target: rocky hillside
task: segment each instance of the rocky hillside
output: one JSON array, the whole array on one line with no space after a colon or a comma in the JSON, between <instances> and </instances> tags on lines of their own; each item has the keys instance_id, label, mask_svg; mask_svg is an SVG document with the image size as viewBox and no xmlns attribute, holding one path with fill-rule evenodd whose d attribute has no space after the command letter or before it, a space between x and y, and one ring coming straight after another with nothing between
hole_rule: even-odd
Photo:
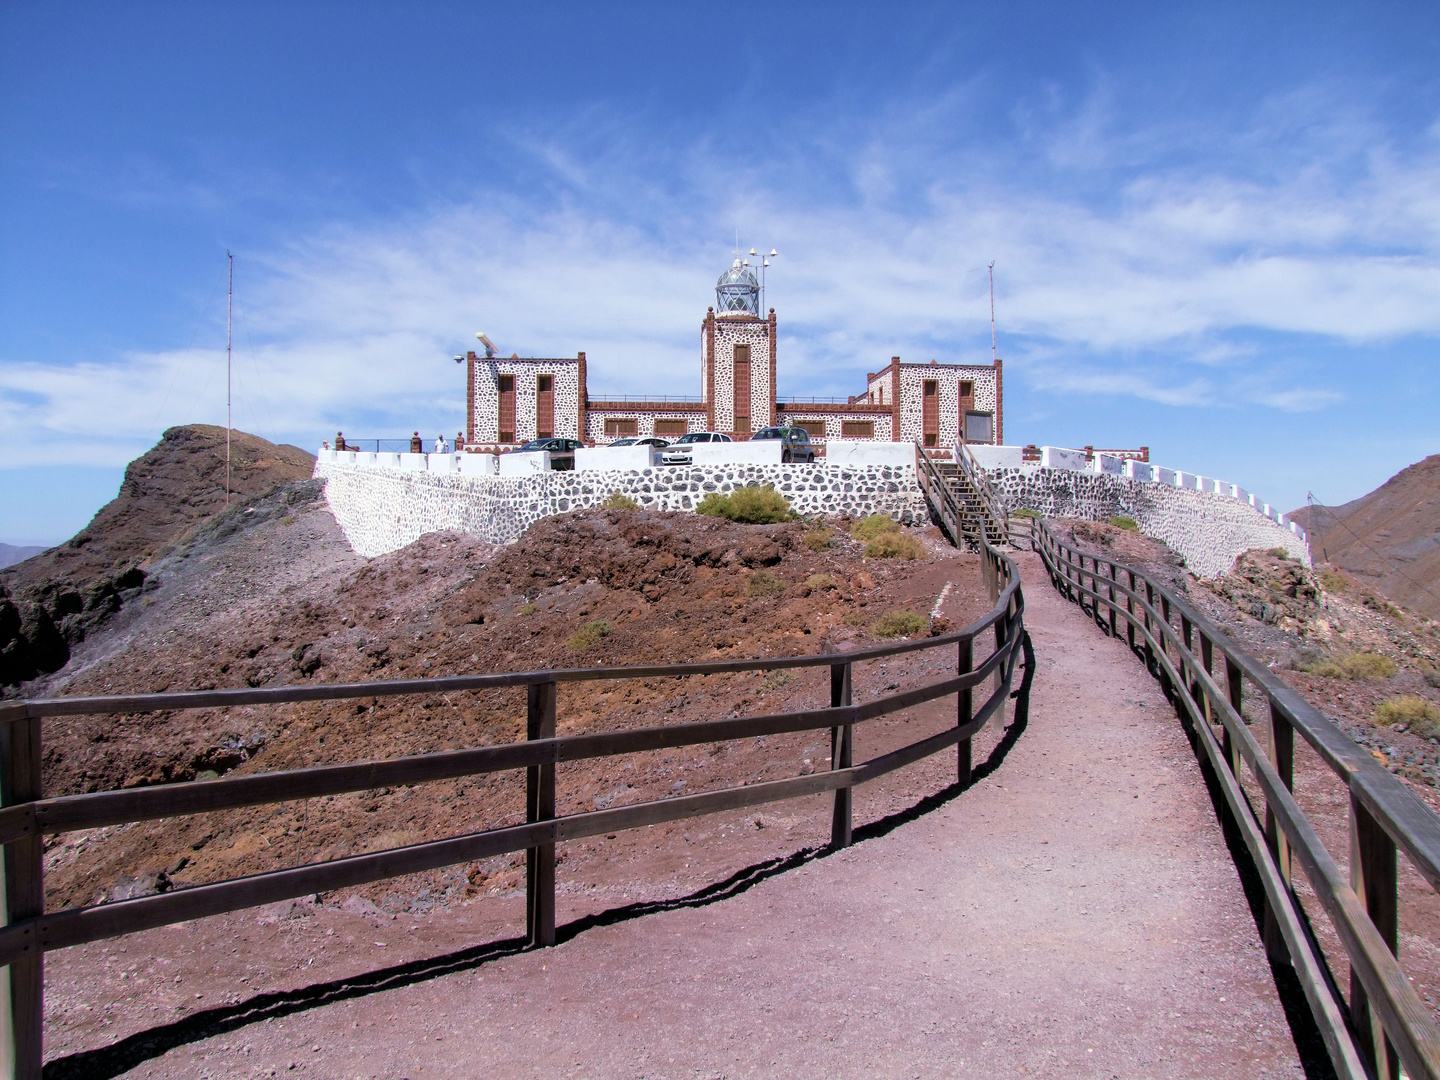
<instances>
[{"instance_id":1,"label":"rocky hillside","mask_svg":"<svg viewBox=\"0 0 1440 1080\"><path fill-rule=\"evenodd\" d=\"M149 562L182 540L188 532L226 508L225 429L205 424L169 428L156 446L128 466L119 493L72 540L0 571L0 686L11 686L62 667L77 644L142 590ZM259 497L286 483L307 478L313 469L313 457L297 447L275 444L242 432L231 434L231 503Z\"/></svg>"},{"instance_id":2,"label":"rocky hillside","mask_svg":"<svg viewBox=\"0 0 1440 1080\"><path fill-rule=\"evenodd\" d=\"M1304 507L1289 514L1307 530L1316 563L1327 563L1354 576L1395 603L1433 618L1440 618L1440 453L1402 470L1375 491L1339 507Z\"/></svg>"}]
</instances>

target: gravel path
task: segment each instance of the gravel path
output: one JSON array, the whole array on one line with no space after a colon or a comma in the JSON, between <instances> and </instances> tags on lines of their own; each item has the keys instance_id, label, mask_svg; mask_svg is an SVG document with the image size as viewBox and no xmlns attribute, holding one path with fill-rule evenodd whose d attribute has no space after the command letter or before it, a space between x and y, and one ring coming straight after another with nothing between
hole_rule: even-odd
<instances>
[{"instance_id":1,"label":"gravel path","mask_svg":"<svg viewBox=\"0 0 1440 1080\"><path fill-rule=\"evenodd\" d=\"M464 970L299 1011L181 1047L135 1068L133 1076L304 1074L329 1077L997 1077L1288 1077L1304 1075L1261 943L1190 747L1158 689L1139 664L1051 590L1037 559L1020 555L1038 664L1028 727L1002 743L973 787L834 856L805 859L723 899L581 930L550 951L501 954ZM991 733L977 748L977 763L998 745Z\"/></svg>"}]
</instances>

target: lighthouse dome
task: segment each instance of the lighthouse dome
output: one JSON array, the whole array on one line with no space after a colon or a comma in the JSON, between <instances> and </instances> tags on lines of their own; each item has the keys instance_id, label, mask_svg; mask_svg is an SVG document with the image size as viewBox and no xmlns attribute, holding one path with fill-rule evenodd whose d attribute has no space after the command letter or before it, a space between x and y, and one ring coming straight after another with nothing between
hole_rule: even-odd
<instances>
[{"instance_id":1,"label":"lighthouse dome","mask_svg":"<svg viewBox=\"0 0 1440 1080\"><path fill-rule=\"evenodd\" d=\"M716 288L717 310L720 315L731 314L758 316L760 307L759 284L754 272L737 257L730 268L719 277Z\"/></svg>"}]
</instances>

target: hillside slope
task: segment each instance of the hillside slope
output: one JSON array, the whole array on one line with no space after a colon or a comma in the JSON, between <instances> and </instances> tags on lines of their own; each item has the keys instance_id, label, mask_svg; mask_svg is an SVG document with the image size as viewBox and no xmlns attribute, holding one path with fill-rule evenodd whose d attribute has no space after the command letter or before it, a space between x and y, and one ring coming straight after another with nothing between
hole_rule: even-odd
<instances>
[{"instance_id":1,"label":"hillside slope","mask_svg":"<svg viewBox=\"0 0 1440 1080\"><path fill-rule=\"evenodd\" d=\"M1382 593L1393 602L1432 618L1440 618L1440 454L1433 455L1403 470L1373 492L1338 507L1304 507L1288 515L1308 531L1315 562L1327 562L1346 571Z\"/></svg>"},{"instance_id":2,"label":"hillside slope","mask_svg":"<svg viewBox=\"0 0 1440 1080\"><path fill-rule=\"evenodd\" d=\"M168 428L157 445L128 466L118 494L72 540L0 571L0 686L10 686L64 666L74 646L143 587L148 562L180 541L188 531L226 507L225 429L207 424ZM231 501L255 499L286 483L310 477L314 458L296 446L278 445L237 430L231 436Z\"/></svg>"}]
</instances>

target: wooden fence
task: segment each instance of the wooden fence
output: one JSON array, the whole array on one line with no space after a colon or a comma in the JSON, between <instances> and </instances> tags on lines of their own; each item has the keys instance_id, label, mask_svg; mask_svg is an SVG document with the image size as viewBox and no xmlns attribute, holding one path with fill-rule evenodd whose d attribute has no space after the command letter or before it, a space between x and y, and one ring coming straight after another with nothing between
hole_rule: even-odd
<instances>
[{"instance_id":1,"label":"wooden fence","mask_svg":"<svg viewBox=\"0 0 1440 1080\"><path fill-rule=\"evenodd\" d=\"M1234 644L1193 608L1147 574L1065 544L1043 523L1031 522L1032 545L1042 558L1056 588L1084 608L1107 634L1124 637L1189 721L1213 768L1230 814L1260 874L1266 896L1265 939L1271 958L1292 964L1340 1078L1399 1077L1401 1065L1412 1080L1440 1078L1440 1033L1432 1014L1415 993L1398 961L1398 848L1434 888L1440 889L1440 818L1333 723L1261 663ZM1298 731L1348 789L1350 813L1349 879L1345 875L1292 795L1294 734ZM1350 968L1348 1003L1326 961L1292 885L1292 861L1298 861L1343 945ZM1246 680L1259 688L1268 736L1263 743L1243 717ZM1257 808L1243 786L1242 768L1247 765L1263 804Z\"/></svg>"},{"instance_id":2,"label":"wooden fence","mask_svg":"<svg viewBox=\"0 0 1440 1080\"><path fill-rule=\"evenodd\" d=\"M851 788L955 745L959 780L970 779L970 740L1004 705L1023 648L1023 597L1015 563L989 545L982 552L982 567L994 605L987 615L958 633L833 654L719 662L538 671L398 681L22 701L0 705L0 840L4 851L6 918L0 929L0 964L9 966L8 1009L0 1008L2 1075L37 1079L42 1071L44 952L160 926L523 850L527 852L527 932L532 946L555 942L555 843L824 792L834 792L831 843L842 847L851 841ZM42 795L41 773L43 723L48 717L112 715L479 690L522 686L527 696L527 741L385 760L47 798ZM87 907L45 911L41 841L47 834L520 769L528 771L526 823ZM824 728L831 729L831 768L823 772L579 814L556 817L556 763ZM796 668L829 668L829 708L557 737L556 688L560 682L676 677ZM953 695L957 700L956 724L937 734L855 765L852 760L853 725ZM859 704L851 702L853 665L919 650L956 649L956 676ZM993 633L993 650L977 665L977 645ZM974 689L989 682L994 686L977 706Z\"/></svg>"}]
</instances>

